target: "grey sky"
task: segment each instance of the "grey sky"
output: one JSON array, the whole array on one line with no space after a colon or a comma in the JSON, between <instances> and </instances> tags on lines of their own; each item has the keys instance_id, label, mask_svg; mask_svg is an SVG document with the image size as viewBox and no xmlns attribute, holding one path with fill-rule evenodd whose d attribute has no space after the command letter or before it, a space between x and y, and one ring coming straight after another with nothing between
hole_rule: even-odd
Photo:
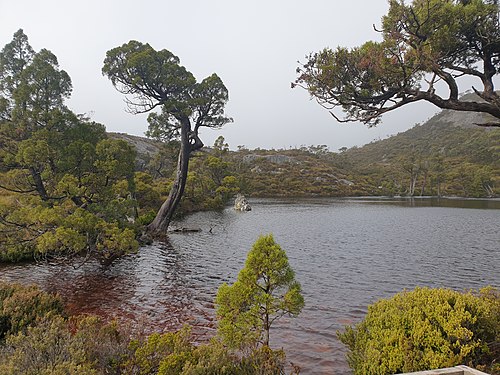
<instances>
[{"instance_id":1,"label":"grey sky","mask_svg":"<svg viewBox=\"0 0 500 375\"><path fill-rule=\"evenodd\" d=\"M48 48L57 56L61 67L71 76L74 88L72 98L67 104L73 111L90 115L93 120L103 123L111 131L142 135L147 128L146 116L136 116L126 112L123 96L114 89L109 80L100 74L106 51L133 39L150 44L156 49L167 49L180 57L181 63L200 80L216 71L229 90L230 98L227 108L228 115L234 118L234 123L214 132L209 130L202 131L202 140L210 146L218 135L223 135L234 150L239 144L252 148L284 148L308 145L327 144L332 151L344 146L360 145L407 129L416 123L424 121L438 110L427 104L419 104L401 109L385 117L383 123L376 128L369 129L361 124L339 124L302 89L291 89L290 84L296 77L297 60L304 61L305 55L328 46L333 48L338 45L354 47L369 39L376 40L380 37L373 29L388 9L387 0L304 0L257 0L249 1L227 0L164 0L160 1L100 0L0 0L0 47L11 41L15 31L22 27L34 49Z\"/></svg>"}]
</instances>

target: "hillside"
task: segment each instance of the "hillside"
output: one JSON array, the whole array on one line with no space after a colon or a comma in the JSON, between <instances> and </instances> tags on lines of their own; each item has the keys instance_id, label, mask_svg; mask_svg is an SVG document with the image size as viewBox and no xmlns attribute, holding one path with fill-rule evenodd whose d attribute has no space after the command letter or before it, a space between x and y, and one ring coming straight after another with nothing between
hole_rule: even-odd
<instances>
[{"instance_id":1,"label":"hillside","mask_svg":"<svg viewBox=\"0 0 500 375\"><path fill-rule=\"evenodd\" d=\"M372 143L359 148L353 148L345 152L346 159L351 163L352 169L361 175L370 177L383 193L391 194L432 195L455 195L476 197L498 195L500 182L500 129L480 127L474 124L491 121L486 115L443 110L425 123L390 138ZM463 99L470 99L470 94Z\"/></svg>"},{"instance_id":2,"label":"hillside","mask_svg":"<svg viewBox=\"0 0 500 375\"><path fill-rule=\"evenodd\" d=\"M363 195L367 194L359 183L359 179L352 175L351 171L345 167L341 156L316 147L298 149L282 150L242 150L231 153L232 163L238 166L238 173L244 184L244 191L253 196L269 197L274 196L342 196Z\"/></svg>"},{"instance_id":3,"label":"hillside","mask_svg":"<svg viewBox=\"0 0 500 375\"><path fill-rule=\"evenodd\" d=\"M483 128L473 124L492 120L482 114L444 110L422 124L384 140L373 142L362 147L355 147L340 153L331 152L324 146L314 146L285 150L251 150L225 151L223 159L227 166L226 173L237 177L240 191L253 196L330 196L395 195L412 196L417 195L479 197L500 196L500 128ZM144 138L124 134L112 133L111 137L124 139L135 146L138 152L138 169L152 173L156 177L170 177L174 169L176 160L175 146L171 144L167 149L163 149L160 143ZM214 151L210 148L204 148L196 157L191 169L193 173L200 175L206 168L203 163ZM468 100L472 97L469 93L462 100Z\"/></svg>"},{"instance_id":4,"label":"hillside","mask_svg":"<svg viewBox=\"0 0 500 375\"><path fill-rule=\"evenodd\" d=\"M107 134L111 138L124 140L133 145L137 153L137 168L142 169L149 163L151 159L161 151L162 146L160 142L148 138L136 136L123 133L113 133L111 132Z\"/></svg>"}]
</instances>

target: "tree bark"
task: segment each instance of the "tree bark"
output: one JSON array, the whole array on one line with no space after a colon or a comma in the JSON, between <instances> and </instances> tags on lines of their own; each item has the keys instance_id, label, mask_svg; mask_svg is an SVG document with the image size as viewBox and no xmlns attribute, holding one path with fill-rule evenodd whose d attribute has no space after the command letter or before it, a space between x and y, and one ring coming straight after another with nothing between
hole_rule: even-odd
<instances>
[{"instance_id":1,"label":"tree bark","mask_svg":"<svg viewBox=\"0 0 500 375\"><path fill-rule=\"evenodd\" d=\"M417 180L417 176L415 175L411 175L410 178L410 190L409 194L412 198L414 196L415 192L415 188Z\"/></svg>"},{"instance_id":2,"label":"tree bark","mask_svg":"<svg viewBox=\"0 0 500 375\"><path fill-rule=\"evenodd\" d=\"M180 148L178 158L176 177L171 189L168 197L160 208L154 220L147 226L147 231L155 235L160 235L165 234L175 211L183 195L186 183L188 173L189 161L191 150L190 138L189 134L191 129L189 119L185 119L181 121L181 137Z\"/></svg>"},{"instance_id":3,"label":"tree bark","mask_svg":"<svg viewBox=\"0 0 500 375\"><path fill-rule=\"evenodd\" d=\"M267 312L265 313L264 322L264 332L265 330L264 340L263 344L269 347L270 341L270 326L269 313Z\"/></svg>"},{"instance_id":4,"label":"tree bark","mask_svg":"<svg viewBox=\"0 0 500 375\"><path fill-rule=\"evenodd\" d=\"M427 172L425 172L424 175L421 189L420 196L423 196L425 192L425 188L427 183Z\"/></svg>"},{"instance_id":5,"label":"tree bark","mask_svg":"<svg viewBox=\"0 0 500 375\"><path fill-rule=\"evenodd\" d=\"M39 171L32 167L30 167L29 170L34 182L34 186L40 197L43 201L47 201L49 198Z\"/></svg>"},{"instance_id":6,"label":"tree bark","mask_svg":"<svg viewBox=\"0 0 500 375\"><path fill-rule=\"evenodd\" d=\"M171 189L168 197L160 208L154 220L147 226L147 231L155 236L163 236L166 232L174 214L179 204L184 192L186 184L190 157L191 153L203 147L203 143L199 138L196 129L192 132L190 120L186 117L180 119L181 125L181 137L180 148L178 158L176 177Z\"/></svg>"}]
</instances>

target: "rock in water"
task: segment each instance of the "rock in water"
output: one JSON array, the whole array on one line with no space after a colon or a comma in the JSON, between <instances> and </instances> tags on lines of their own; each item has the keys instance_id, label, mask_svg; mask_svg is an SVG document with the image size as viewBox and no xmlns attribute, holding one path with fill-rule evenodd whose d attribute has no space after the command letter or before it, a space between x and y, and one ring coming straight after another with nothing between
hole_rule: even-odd
<instances>
[{"instance_id":1,"label":"rock in water","mask_svg":"<svg viewBox=\"0 0 500 375\"><path fill-rule=\"evenodd\" d=\"M242 211L251 211L251 207L247 200L242 194L238 194L235 199L234 208L235 210Z\"/></svg>"}]
</instances>

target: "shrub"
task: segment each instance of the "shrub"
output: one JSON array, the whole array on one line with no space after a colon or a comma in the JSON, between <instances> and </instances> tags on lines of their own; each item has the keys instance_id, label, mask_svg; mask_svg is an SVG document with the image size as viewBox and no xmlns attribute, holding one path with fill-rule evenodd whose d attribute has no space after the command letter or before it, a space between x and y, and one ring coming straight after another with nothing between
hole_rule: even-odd
<instances>
[{"instance_id":1,"label":"shrub","mask_svg":"<svg viewBox=\"0 0 500 375\"><path fill-rule=\"evenodd\" d=\"M131 354L123 364L121 368L121 374L146 375L154 374L163 375L280 375L285 374L284 370L285 354L282 350L274 351L266 346L250 351L242 355L230 350L218 340L212 339L209 343L197 346L192 344L190 329L186 327L176 333L152 334L144 341L136 340L131 342L130 347Z\"/></svg>"},{"instance_id":2,"label":"shrub","mask_svg":"<svg viewBox=\"0 0 500 375\"><path fill-rule=\"evenodd\" d=\"M35 323L37 319L41 318L50 313L55 314L63 314L63 306L60 298L42 291L36 286L23 286L19 284L12 284L0 282L0 342L9 334L15 334L24 330Z\"/></svg>"},{"instance_id":3,"label":"shrub","mask_svg":"<svg viewBox=\"0 0 500 375\"><path fill-rule=\"evenodd\" d=\"M120 374L120 367L122 363L129 354L128 348L130 339L130 333L126 326L123 325L119 326L117 321L105 322L102 318L95 316L80 316L69 319L67 329L73 334L68 344L79 351L83 351L87 362L92 364L93 368L97 369L99 374Z\"/></svg>"},{"instance_id":4,"label":"shrub","mask_svg":"<svg viewBox=\"0 0 500 375\"><path fill-rule=\"evenodd\" d=\"M0 345L0 375L96 375L100 374L159 375L284 375L285 354L282 350L274 351L265 346L242 353L228 349L221 341L214 339L206 344L195 346L189 328L163 334L155 333L143 339L131 340L130 332L119 326L116 320L108 323L95 316L64 317L61 300L57 297L41 291L36 286L23 286L16 284L0 283L0 327L3 339Z\"/></svg>"},{"instance_id":5,"label":"shrub","mask_svg":"<svg viewBox=\"0 0 500 375\"><path fill-rule=\"evenodd\" d=\"M239 359L229 351L218 340L213 340L209 343L196 347L192 354L191 360L184 364L182 375L236 375L241 374L239 363Z\"/></svg>"},{"instance_id":6,"label":"shrub","mask_svg":"<svg viewBox=\"0 0 500 375\"><path fill-rule=\"evenodd\" d=\"M8 336L3 347L0 346L0 374L5 375L69 375L120 374L120 367L128 353L128 336L122 334L119 330L116 322L104 323L100 318L93 316L86 316L74 317L68 320L59 315L49 314L38 320L36 325L30 326L23 332L19 332Z\"/></svg>"},{"instance_id":7,"label":"shrub","mask_svg":"<svg viewBox=\"0 0 500 375\"><path fill-rule=\"evenodd\" d=\"M494 289L485 289L478 295L471 292L461 293L446 289L417 288L413 291L405 291L397 294L391 298L381 300L368 307L368 313L364 320L354 327L348 326L343 333L339 333L339 338L349 348L348 361L355 374L390 374L426 370L465 364L472 366L485 368L491 366L498 355L490 344L500 340L500 294Z\"/></svg>"},{"instance_id":8,"label":"shrub","mask_svg":"<svg viewBox=\"0 0 500 375\"><path fill-rule=\"evenodd\" d=\"M190 339L190 330L186 328L176 333L169 332L164 334L154 333L145 340L131 340L129 347L131 354L123 365L123 374L138 374L142 375L151 374L169 374L173 367L180 369L177 373L182 369L181 362L182 364L188 360L189 355L193 349Z\"/></svg>"},{"instance_id":9,"label":"shrub","mask_svg":"<svg viewBox=\"0 0 500 375\"><path fill-rule=\"evenodd\" d=\"M20 332L16 335L10 335L6 341L6 346L0 353L0 373L7 375L67 375L97 375L98 373L85 358L85 352L76 344L67 328L65 319L60 316L48 316L37 325L29 327L25 333Z\"/></svg>"}]
</instances>

